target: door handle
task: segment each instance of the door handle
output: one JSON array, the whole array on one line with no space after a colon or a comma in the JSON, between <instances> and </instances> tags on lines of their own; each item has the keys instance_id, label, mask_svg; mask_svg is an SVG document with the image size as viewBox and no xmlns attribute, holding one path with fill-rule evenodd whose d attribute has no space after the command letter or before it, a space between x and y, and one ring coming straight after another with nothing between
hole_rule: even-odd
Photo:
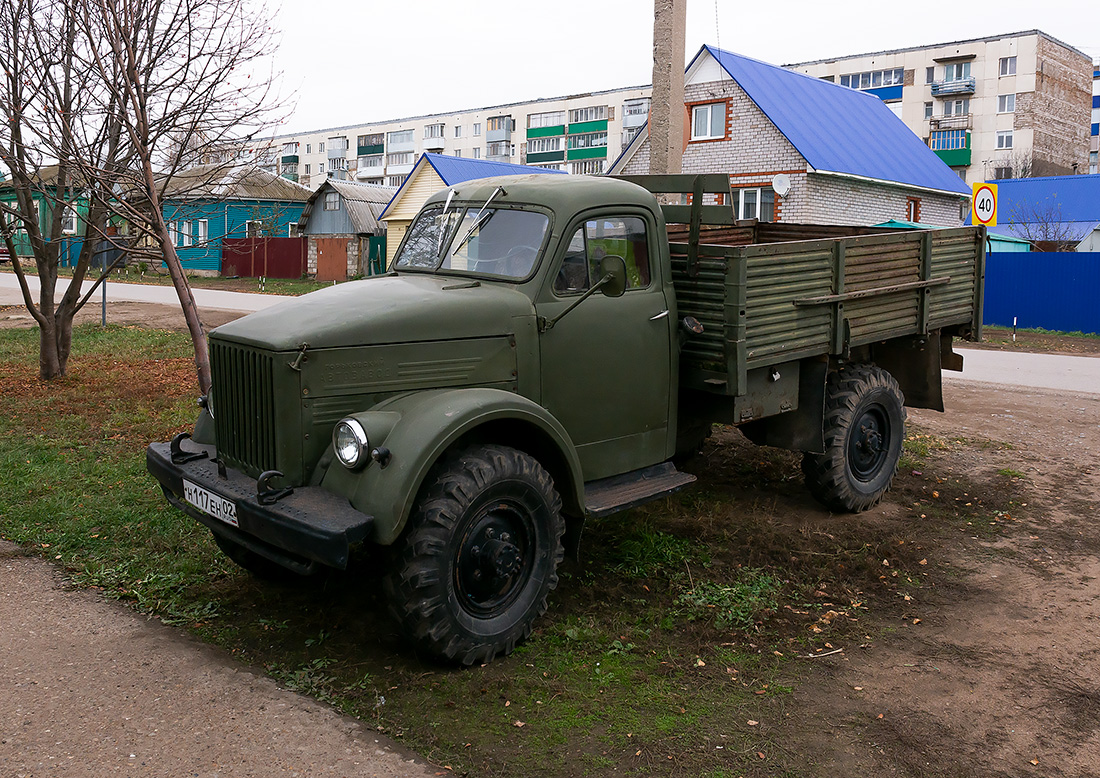
<instances>
[{"instance_id":1,"label":"door handle","mask_svg":"<svg viewBox=\"0 0 1100 778\"><path fill-rule=\"evenodd\" d=\"M667 308L661 312L649 318L649 321L654 321L662 319L668 316L670 312Z\"/></svg>"}]
</instances>

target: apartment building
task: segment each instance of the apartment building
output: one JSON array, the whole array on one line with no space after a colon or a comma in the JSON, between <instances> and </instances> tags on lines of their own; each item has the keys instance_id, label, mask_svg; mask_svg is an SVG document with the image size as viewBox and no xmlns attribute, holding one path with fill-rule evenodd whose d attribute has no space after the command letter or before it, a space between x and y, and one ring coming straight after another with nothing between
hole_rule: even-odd
<instances>
[{"instance_id":1,"label":"apartment building","mask_svg":"<svg viewBox=\"0 0 1100 778\"><path fill-rule=\"evenodd\" d=\"M386 186L399 186L423 152L544 167L579 174L602 174L648 118L650 86L639 86L613 90L328 129L275 137L257 153L259 166L315 190L328 179L347 180Z\"/></svg>"},{"instance_id":2,"label":"apartment building","mask_svg":"<svg viewBox=\"0 0 1100 778\"><path fill-rule=\"evenodd\" d=\"M968 184L991 179L1083 173L1090 169L1090 101L1092 106L1092 151L1096 151L1096 78L1090 57L1036 29L1019 33L786 65L790 69L878 96Z\"/></svg>"},{"instance_id":3,"label":"apartment building","mask_svg":"<svg viewBox=\"0 0 1100 778\"><path fill-rule=\"evenodd\" d=\"M1100 127L1100 68L1096 68L1093 73L1092 107L1091 122L1091 142L1089 162L1089 173L1096 174L1100 171Z\"/></svg>"}]
</instances>

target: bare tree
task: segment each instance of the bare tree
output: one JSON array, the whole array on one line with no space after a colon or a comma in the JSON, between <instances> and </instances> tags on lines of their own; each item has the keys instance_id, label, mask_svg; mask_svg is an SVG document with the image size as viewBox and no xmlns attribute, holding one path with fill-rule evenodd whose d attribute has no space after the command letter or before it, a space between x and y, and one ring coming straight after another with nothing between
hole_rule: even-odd
<instances>
[{"instance_id":1,"label":"bare tree","mask_svg":"<svg viewBox=\"0 0 1100 778\"><path fill-rule=\"evenodd\" d=\"M164 216L164 190L177 174L204 156L205 150L239 147L263 128L274 107L273 74L263 69L273 46L271 28L264 9L253 10L244 0L69 0L77 5L87 41L96 41L88 66L103 82L109 103L117 100L125 138L133 152L133 175L124 187L128 219L141 224L160 249L176 289L195 348L195 360L200 392L210 388L210 367L206 342L197 307Z\"/></svg>"},{"instance_id":2,"label":"bare tree","mask_svg":"<svg viewBox=\"0 0 1100 778\"><path fill-rule=\"evenodd\" d=\"M10 174L0 202L0 227L27 308L40 328L40 376L47 380L65 375L70 352L73 318L96 288L79 295L95 249L106 236L113 174L124 165L115 102L97 99L97 83L82 65L84 42L71 9L61 0L0 0L0 65L4 71L0 95L3 122L0 131L0 159ZM59 266L66 258L66 232L75 234L82 221L84 235L70 285L59 298L57 292ZM36 302L24 266L25 258L32 259L40 283ZM86 174L90 166L104 174L93 178Z\"/></svg>"},{"instance_id":3,"label":"bare tree","mask_svg":"<svg viewBox=\"0 0 1100 778\"><path fill-rule=\"evenodd\" d=\"M1037 202L1017 202L1008 209L1008 218L1001 221L1014 235L1030 242L1041 251L1062 252L1074 251L1080 240L1075 234L1071 223L1064 220L1057 200L1050 198Z\"/></svg>"}]
</instances>

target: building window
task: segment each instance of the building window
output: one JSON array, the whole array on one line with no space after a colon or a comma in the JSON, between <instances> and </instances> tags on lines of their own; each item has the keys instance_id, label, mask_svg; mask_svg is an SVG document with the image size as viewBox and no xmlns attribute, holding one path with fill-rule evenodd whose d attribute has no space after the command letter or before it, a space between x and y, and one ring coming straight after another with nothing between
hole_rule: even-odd
<instances>
[{"instance_id":1,"label":"building window","mask_svg":"<svg viewBox=\"0 0 1100 778\"><path fill-rule=\"evenodd\" d=\"M926 84L932 84L935 79L935 67L931 66L926 68Z\"/></svg>"},{"instance_id":2,"label":"building window","mask_svg":"<svg viewBox=\"0 0 1100 778\"><path fill-rule=\"evenodd\" d=\"M994 167L994 179L997 180L1012 179L1012 167L1008 165Z\"/></svg>"},{"instance_id":3,"label":"building window","mask_svg":"<svg viewBox=\"0 0 1100 778\"><path fill-rule=\"evenodd\" d=\"M626 102L623 106L623 117L632 116L648 115L650 108L650 98L640 98L642 99L633 100Z\"/></svg>"},{"instance_id":4,"label":"building window","mask_svg":"<svg viewBox=\"0 0 1100 778\"><path fill-rule=\"evenodd\" d=\"M304 174L308 176L311 172L311 165L309 164L305 164L304 167Z\"/></svg>"},{"instance_id":5,"label":"building window","mask_svg":"<svg viewBox=\"0 0 1100 778\"><path fill-rule=\"evenodd\" d=\"M724 102L695 106L692 111L692 140L704 140L721 139L725 137L725 112L726 106Z\"/></svg>"},{"instance_id":6,"label":"building window","mask_svg":"<svg viewBox=\"0 0 1100 778\"><path fill-rule=\"evenodd\" d=\"M318 163L318 174L324 174L325 172L325 164L325 162Z\"/></svg>"},{"instance_id":7,"label":"building window","mask_svg":"<svg viewBox=\"0 0 1100 778\"><path fill-rule=\"evenodd\" d=\"M579 123L591 121L604 120L608 118L608 113L607 106L592 106L588 107L575 109L569 111L569 123Z\"/></svg>"},{"instance_id":8,"label":"building window","mask_svg":"<svg viewBox=\"0 0 1100 778\"><path fill-rule=\"evenodd\" d=\"M931 102L924 102L924 118L928 119L932 118L933 114L934 104Z\"/></svg>"},{"instance_id":9,"label":"building window","mask_svg":"<svg viewBox=\"0 0 1100 778\"><path fill-rule=\"evenodd\" d=\"M564 163L553 163L537 164L529 163L529 166L534 167L550 170L564 170Z\"/></svg>"},{"instance_id":10,"label":"building window","mask_svg":"<svg viewBox=\"0 0 1100 778\"><path fill-rule=\"evenodd\" d=\"M598 175L603 173L605 164L605 160L599 159L597 160L587 160L570 163L570 173L576 175Z\"/></svg>"},{"instance_id":11,"label":"building window","mask_svg":"<svg viewBox=\"0 0 1100 778\"><path fill-rule=\"evenodd\" d=\"M969 114L969 98L961 98L963 99L949 100L945 101L943 107L943 116L964 116Z\"/></svg>"},{"instance_id":12,"label":"building window","mask_svg":"<svg viewBox=\"0 0 1100 778\"><path fill-rule=\"evenodd\" d=\"M487 143L486 153L488 157L506 157L511 156L511 144L507 141L499 141L495 142Z\"/></svg>"},{"instance_id":13,"label":"building window","mask_svg":"<svg viewBox=\"0 0 1100 778\"><path fill-rule=\"evenodd\" d=\"M283 145L283 155L292 155L297 154L298 150L298 142L289 142Z\"/></svg>"},{"instance_id":14,"label":"building window","mask_svg":"<svg viewBox=\"0 0 1100 778\"><path fill-rule=\"evenodd\" d=\"M451 154L455 157L462 157L462 150L460 149L454 149Z\"/></svg>"},{"instance_id":15,"label":"building window","mask_svg":"<svg viewBox=\"0 0 1100 778\"><path fill-rule=\"evenodd\" d=\"M192 244L191 225L191 221L181 221L179 233L180 240L178 245L182 247L190 247Z\"/></svg>"},{"instance_id":16,"label":"building window","mask_svg":"<svg viewBox=\"0 0 1100 778\"><path fill-rule=\"evenodd\" d=\"M387 182L387 186L394 187L400 187L405 177L398 175L396 176L388 176L386 180Z\"/></svg>"},{"instance_id":17,"label":"building window","mask_svg":"<svg viewBox=\"0 0 1100 778\"><path fill-rule=\"evenodd\" d=\"M328 147L331 152L347 151L348 147L348 141L346 137L334 137L328 139Z\"/></svg>"},{"instance_id":18,"label":"building window","mask_svg":"<svg viewBox=\"0 0 1100 778\"><path fill-rule=\"evenodd\" d=\"M481 147L474 147L472 151L473 151L473 155L472 155L474 159L481 159Z\"/></svg>"},{"instance_id":19,"label":"building window","mask_svg":"<svg viewBox=\"0 0 1100 778\"><path fill-rule=\"evenodd\" d=\"M757 219L761 221L774 221L774 190L769 187L747 188L734 191L735 204L737 211L737 219Z\"/></svg>"},{"instance_id":20,"label":"building window","mask_svg":"<svg viewBox=\"0 0 1100 778\"><path fill-rule=\"evenodd\" d=\"M856 89L872 89L886 86L903 85L904 79L904 68L891 69L840 75L840 85Z\"/></svg>"},{"instance_id":21,"label":"building window","mask_svg":"<svg viewBox=\"0 0 1100 778\"><path fill-rule=\"evenodd\" d=\"M325 143L321 141L318 145L318 152L320 153L324 153L325 151Z\"/></svg>"},{"instance_id":22,"label":"building window","mask_svg":"<svg viewBox=\"0 0 1100 778\"><path fill-rule=\"evenodd\" d=\"M632 142L642 129L642 125L637 127L623 129L621 146L624 148Z\"/></svg>"},{"instance_id":23,"label":"building window","mask_svg":"<svg viewBox=\"0 0 1100 778\"><path fill-rule=\"evenodd\" d=\"M577 149L603 147L607 146L607 132L599 132L595 133L585 133L568 137L568 149Z\"/></svg>"},{"instance_id":24,"label":"building window","mask_svg":"<svg viewBox=\"0 0 1100 778\"><path fill-rule=\"evenodd\" d=\"M527 153L539 153L560 151L562 138L560 137L540 138L530 139L527 144ZM605 141L604 145L606 145L606 134Z\"/></svg>"},{"instance_id":25,"label":"building window","mask_svg":"<svg viewBox=\"0 0 1100 778\"><path fill-rule=\"evenodd\" d=\"M532 128L551 127L565 124L565 111L554 111L552 112L547 112L531 114L527 116L527 127Z\"/></svg>"},{"instance_id":26,"label":"building window","mask_svg":"<svg viewBox=\"0 0 1100 778\"><path fill-rule=\"evenodd\" d=\"M306 144L305 151L308 154L312 153L312 144Z\"/></svg>"},{"instance_id":27,"label":"building window","mask_svg":"<svg viewBox=\"0 0 1100 778\"><path fill-rule=\"evenodd\" d=\"M1015 110L1015 93L998 95L998 113L1013 113Z\"/></svg>"},{"instance_id":28,"label":"building window","mask_svg":"<svg viewBox=\"0 0 1100 778\"><path fill-rule=\"evenodd\" d=\"M949 130L935 130L930 133L929 142L930 148L934 151L955 150L967 148L967 138L968 134L965 129L951 129Z\"/></svg>"},{"instance_id":29,"label":"building window","mask_svg":"<svg viewBox=\"0 0 1100 778\"><path fill-rule=\"evenodd\" d=\"M209 222L205 219L195 221L196 232L195 235L195 243L199 246L206 246L209 239Z\"/></svg>"},{"instance_id":30,"label":"building window","mask_svg":"<svg viewBox=\"0 0 1100 778\"><path fill-rule=\"evenodd\" d=\"M426 139L443 138L445 125L441 123L426 125L424 129L424 138Z\"/></svg>"},{"instance_id":31,"label":"building window","mask_svg":"<svg viewBox=\"0 0 1100 778\"><path fill-rule=\"evenodd\" d=\"M373 167L381 167L383 164L383 155L376 155L362 156L358 158L357 165L358 169L363 169Z\"/></svg>"},{"instance_id":32,"label":"building window","mask_svg":"<svg viewBox=\"0 0 1100 778\"><path fill-rule=\"evenodd\" d=\"M920 214L921 202L920 198L911 197L907 197L906 202L905 220L914 223L919 223L920 219Z\"/></svg>"},{"instance_id":33,"label":"building window","mask_svg":"<svg viewBox=\"0 0 1100 778\"><path fill-rule=\"evenodd\" d=\"M475 137L481 135L481 122L477 122L473 124L473 134Z\"/></svg>"},{"instance_id":34,"label":"building window","mask_svg":"<svg viewBox=\"0 0 1100 778\"><path fill-rule=\"evenodd\" d=\"M1089 163L1089 174L1097 174L1100 167L1100 153L1094 151L1090 152Z\"/></svg>"},{"instance_id":35,"label":"building window","mask_svg":"<svg viewBox=\"0 0 1100 778\"><path fill-rule=\"evenodd\" d=\"M455 125L454 130L454 138L462 138L462 125Z\"/></svg>"},{"instance_id":36,"label":"building window","mask_svg":"<svg viewBox=\"0 0 1100 778\"><path fill-rule=\"evenodd\" d=\"M346 158L334 158L329 160L329 167L330 171L341 170L347 170L347 162Z\"/></svg>"},{"instance_id":37,"label":"building window","mask_svg":"<svg viewBox=\"0 0 1100 778\"><path fill-rule=\"evenodd\" d=\"M968 62L949 63L945 66L944 71L945 75L944 80L947 82L961 81L969 78L971 73L971 62L967 61Z\"/></svg>"},{"instance_id":38,"label":"building window","mask_svg":"<svg viewBox=\"0 0 1100 778\"><path fill-rule=\"evenodd\" d=\"M1004 76L1015 75L1017 71L1017 58L1015 55L1010 57L1004 57L999 59L999 75Z\"/></svg>"},{"instance_id":39,"label":"building window","mask_svg":"<svg viewBox=\"0 0 1100 778\"><path fill-rule=\"evenodd\" d=\"M64 206L61 224L61 231L65 234L75 234L77 230L77 214L75 209L70 206Z\"/></svg>"},{"instance_id":40,"label":"building window","mask_svg":"<svg viewBox=\"0 0 1100 778\"><path fill-rule=\"evenodd\" d=\"M412 164L414 155L414 152L394 152L386 155L386 162L387 166L391 166Z\"/></svg>"},{"instance_id":41,"label":"building window","mask_svg":"<svg viewBox=\"0 0 1100 778\"><path fill-rule=\"evenodd\" d=\"M1009 149L1013 148L1013 130L997 131L996 148L999 149Z\"/></svg>"},{"instance_id":42,"label":"building window","mask_svg":"<svg viewBox=\"0 0 1100 778\"><path fill-rule=\"evenodd\" d=\"M406 144L415 142L414 134L414 130L410 129L408 130L395 131L387 134L387 144Z\"/></svg>"},{"instance_id":43,"label":"building window","mask_svg":"<svg viewBox=\"0 0 1100 778\"><path fill-rule=\"evenodd\" d=\"M255 220L249 220L245 222L245 227L246 237L251 238L259 238L262 234L262 222Z\"/></svg>"},{"instance_id":44,"label":"building window","mask_svg":"<svg viewBox=\"0 0 1100 778\"><path fill-rule=\"evenodd\" d=\"M487 122L487 131L489 132L509 130L508 131L514 130L514 121L511 116L500 116L491 118Z\"/></svg>"},{"instance_id":45,"label":"building window","mask_svg":"<svg viewBox=\"0 0 1100 778\"><path fill-rule=\"evenodd\" d=\"M334 191L330 191L325 194L323 210L328 211L335 211L340 210L340 196L338 192Z\"/></svg>"}]
</instances>

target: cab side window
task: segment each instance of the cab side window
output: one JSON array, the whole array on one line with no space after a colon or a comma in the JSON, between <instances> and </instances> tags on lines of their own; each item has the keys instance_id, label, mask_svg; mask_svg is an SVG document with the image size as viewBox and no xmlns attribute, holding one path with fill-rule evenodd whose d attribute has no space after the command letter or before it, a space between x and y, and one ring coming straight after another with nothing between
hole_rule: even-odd
<instances>
[{"instance_id":1,"label":"cab side window","mask_svg":"<svg viewBox=\"0 0 1100 778\"><path fill-rule=\"evenodd\" d=\"M638 217L600 217L588 221L577 228L571 239L553 288L556 294L565 295L587 291L599 278L600 263L605 256L616 255L624 260L627 270L627 290L647 287L650 282L650 269L645 222Z\"/></svg>"}]
</instances>

